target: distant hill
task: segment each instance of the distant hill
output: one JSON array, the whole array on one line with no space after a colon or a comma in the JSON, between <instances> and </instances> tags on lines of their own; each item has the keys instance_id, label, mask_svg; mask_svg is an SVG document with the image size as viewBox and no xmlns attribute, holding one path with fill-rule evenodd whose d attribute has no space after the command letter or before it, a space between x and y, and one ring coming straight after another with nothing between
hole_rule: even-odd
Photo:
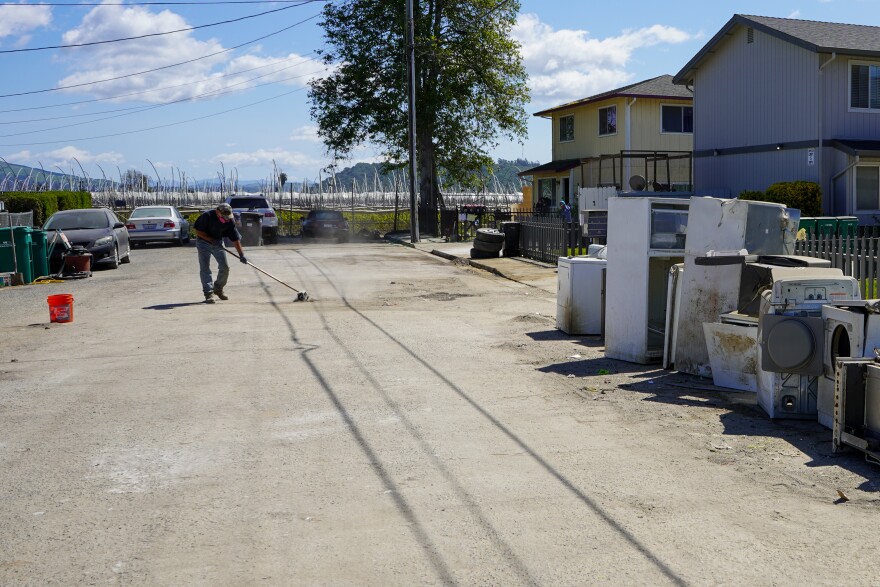
<instances>
[{"instance_id":1,"label":"distant hill","mask_svg":"<svg viewBox=\"0 0 880 587\"><path fill-rule=\"evenodd\" d=\"M356 190L371 189L375 185L377 174L385 189L394 184L392 174L381 174L381 164L375 163L357 163L356 165L337 171L335 175L336 185L350 191L352 184L356 185ZM486 176L487 191L518 191L524 183L517 174L521 171L541 164L523 159L509 160L497 159L493 172L494 178ZM331 184L332 178L325 178L322 182L326 190ZM444 186L447 191L450 186ZM483 173L487 174L484 168Z\"/></svg>"}]
</instances>

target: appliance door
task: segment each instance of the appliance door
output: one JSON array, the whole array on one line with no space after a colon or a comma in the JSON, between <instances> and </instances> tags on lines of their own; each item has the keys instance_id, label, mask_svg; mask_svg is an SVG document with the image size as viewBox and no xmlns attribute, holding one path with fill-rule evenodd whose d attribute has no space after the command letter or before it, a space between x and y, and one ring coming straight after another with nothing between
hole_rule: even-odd
<instances>
[{"instance_id":1,"label":"appliance door","mask_svg":"<svg viewBox=\"0 0 880 587\"><path fill-rule=\"evenodd\" d=\"M761 364L764 371L779 373L808 375L813 376L823 374L824 323L820 317L808 317L768 314L761 317Z\"/></svg>"}]
</instances>

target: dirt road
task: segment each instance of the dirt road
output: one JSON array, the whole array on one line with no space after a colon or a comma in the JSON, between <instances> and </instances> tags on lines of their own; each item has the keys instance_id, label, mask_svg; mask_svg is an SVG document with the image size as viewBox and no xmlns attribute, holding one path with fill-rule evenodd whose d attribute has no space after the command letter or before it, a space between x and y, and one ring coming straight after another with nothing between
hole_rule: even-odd
<instances>
[{"instance_id":1,"label":"dirt road","mask_svg":"<svg viewBox=\"0 0 880 587\"><path fill-rule=\"evenodd\" d=\"M831 455L830 434L815 423L769 422L747 394L705 391L706 381L604 359L599 339L566 336L554 329L555 291L551 274L546 289L522 285L405 247L386 244L282 245L248 251L251 261L312 294L313 302L293 303L294 293L234 261L226 302L202 305L193 247L135 250L132 264L66 284L0 289L0 584L303 585L874 584L880 572L875 546L880 536L879 468L854 455ZM47 294L74 293L74 323L48 324Z\"/></svg>"}]
</instances>

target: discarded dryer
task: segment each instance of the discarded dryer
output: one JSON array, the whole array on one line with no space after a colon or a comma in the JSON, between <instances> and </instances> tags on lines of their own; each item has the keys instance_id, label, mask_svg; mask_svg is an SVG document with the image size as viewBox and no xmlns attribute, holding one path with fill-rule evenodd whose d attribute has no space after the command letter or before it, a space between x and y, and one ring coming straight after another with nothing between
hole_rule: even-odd
<instances>
[{"instance_id":1,"label":"discarded dryer","mask_svg":"<svg viewBox=\"0 0 880 587\"><path fill-rule=\"evenodd\" d=\"M758 336L760 349L758 355L758 403L771 418L812 419L817 417L818 401L818 381L823 372L824 342L824 324L822 318L822 306L832 300L859 297L859 285L856 279L840 275L836 277L798 279L794 277L775 281L772 291L763 293L770 307L760 318Z\"/></svg>"},{"instance_id":2,"label":"discarded dryer","mask_svg":"<svg viewBox=\"0 0 880 587\"><path fill-rule=\"evenodd\" d=\"M850 447L860 450L876 462L880 462L880 367L875 360L864 358L847 358L837 360L834 394L834 411L832 433L832 448L835 453Z\"/></svg>"},{"instance_id":3,"label":"discarded dryer","mask_svg":"<svg viewBox=\"0 0 880 587\"><path fill-rule=\"evenodd\" d=\"M602 258L584 257L559 257L558 264L557 328L570 335L600 335L604 333L605 319L605 292L607 260Z\"/></svg>"}]
</instances>

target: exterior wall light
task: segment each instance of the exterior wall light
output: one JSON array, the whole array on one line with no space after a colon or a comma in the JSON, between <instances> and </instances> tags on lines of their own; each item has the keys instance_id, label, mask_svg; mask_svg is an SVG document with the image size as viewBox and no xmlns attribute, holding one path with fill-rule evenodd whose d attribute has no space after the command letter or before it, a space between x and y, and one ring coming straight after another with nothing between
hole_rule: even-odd
<instances>
[{"instance_id":1,"label":"exterior wall light","mask_svg":"<svg viewBox=\"0 0 880 587\"><path fill-rule=\"evenodd\" d=\"M716 148L713 152L713 156L718 156L720 153L721 152L717 149Z\"/></svg>"},{"instance_id":2,"label":"exterior wall light","mask_svg":"<svg viewBox=\"0 0 880 587\"><path fill-rule=\"evenodd\" d=\"M782 150L784 146L785 145L781 144L782 143L776 145L776 150Z\"/></svg>"}]
</instances>

